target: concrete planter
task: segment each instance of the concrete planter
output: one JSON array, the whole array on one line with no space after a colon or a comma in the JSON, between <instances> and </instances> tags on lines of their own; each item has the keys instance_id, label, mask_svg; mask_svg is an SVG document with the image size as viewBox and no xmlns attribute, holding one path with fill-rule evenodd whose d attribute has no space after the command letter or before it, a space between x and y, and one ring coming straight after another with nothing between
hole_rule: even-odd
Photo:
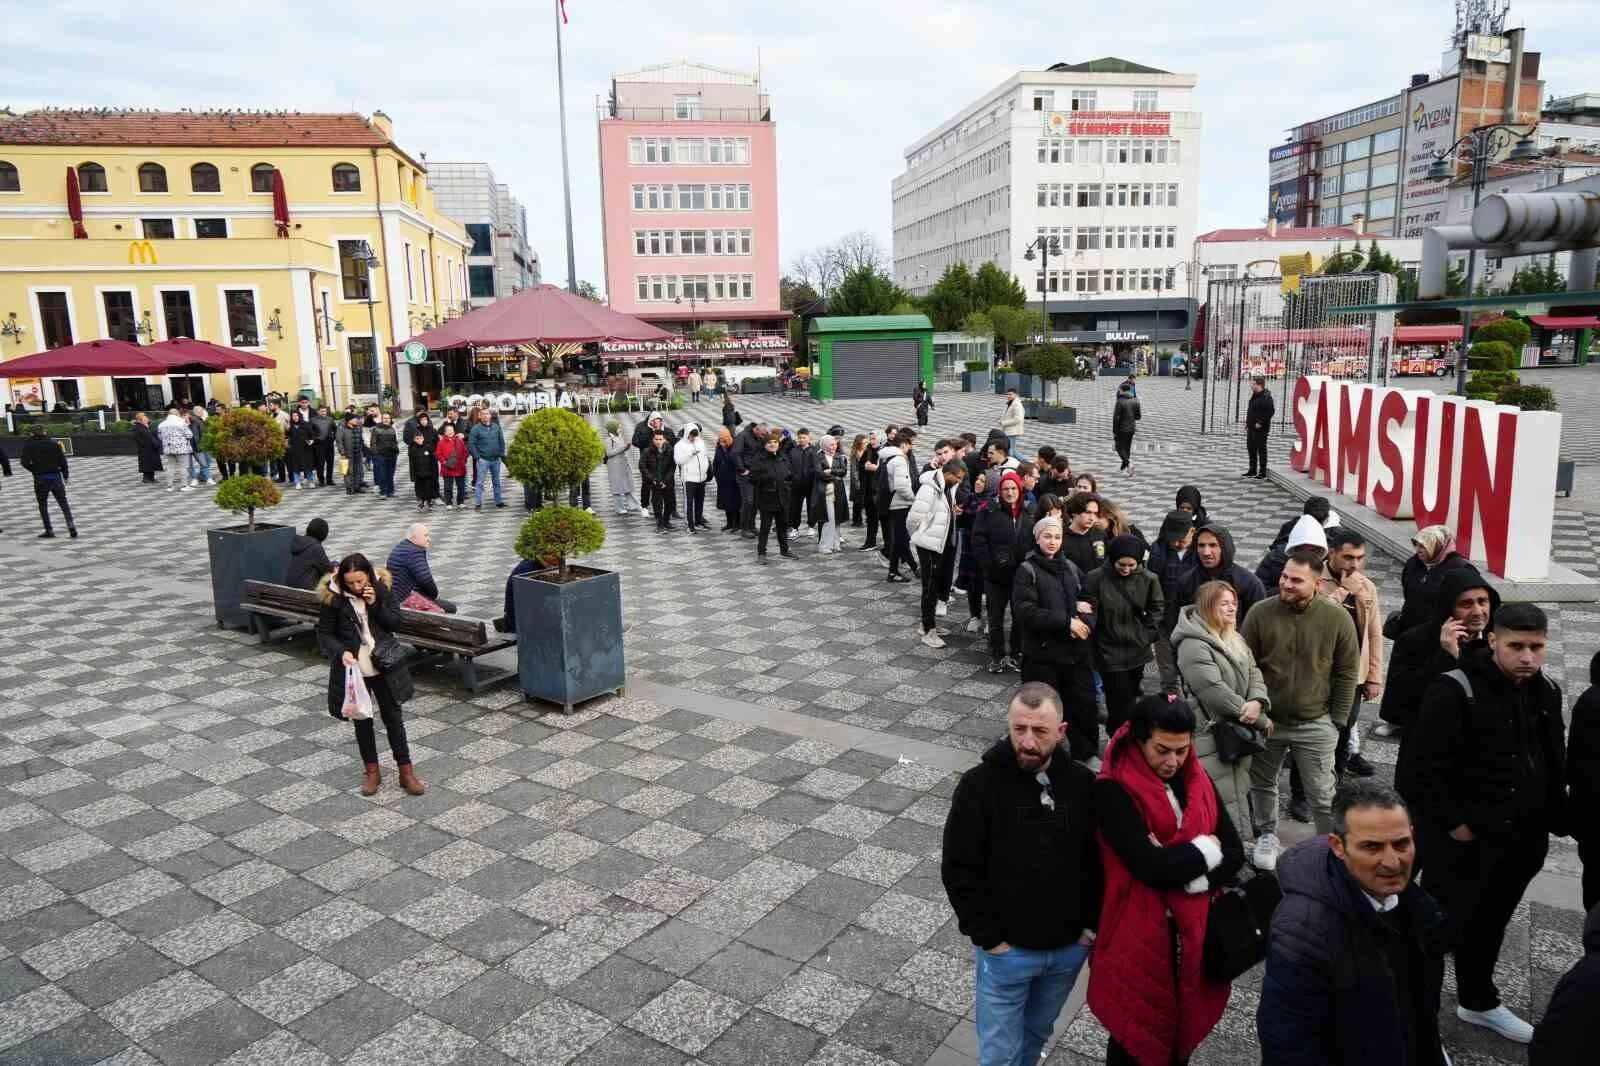
<instances>
[{"instance_id":1,"label":"concrete planter","mask_svg":"<svg viewBox=\"0 0 1600 1066\"><path fill-rule=\"evenodd\" d=\"M1575 477L1575 461L1570 459L1558 458L1556 485L1556 492L1570 499L1574 487Z\"/></svg>"},{"instance_id":2,"label":"concrete planter","mask_svg":"<svg viewBox=\"0 0 1600 1066\"><path fill-rule=\"evenodd\" d=\"M114 433L75 432L65 437L51 437L66 442L66 454L71 457L133 456L137 451L131 431ZM25 433L12 436L0 437L0 447L9 459L15 460L20 456L21 448L28 438Z\"/></svg>"},{"instance_id":3,"label":"concrete planter","mask_svg":"<svg viewBox=\"0 0 1600 1066\"><path fill-rule=\"evenodd\" d=\"M1035 416L1040 422L1048 424L1076 424L1076 409L1072 407L1040 404Z\"/></svg>"},{"instance_id":4,"label":"concrete planter","mask_svg":"<svg viewBox=\"0 0 1600 1066\"><path fill-rule=\"evenodd\" d=\"M1003 395L1007 390L1016 389L1020 393L1025 392L1022 385L1023 375L1012 372L999 375L996 392Z\"/></svg>"},{"instance_id":5,"label":"concrete planter","mask_svg":"<svg viewBox=\"0 0 1600 1066\"><path fill-rule=\"evenodd\" d=\"M992 387L990 371L963 371L961 376L962 384L962 391L968 393L975 393L988 392Z\"/></svg>"},{"instance_id":6,"label":"concrete planter","mask_svg":"<svg viewBox=\"0 0 1600 1066\"><path fill-rule=\"evenodd\" d=\"M555 569L521 576L513 580L513 600L517 623L519 680L525 697L555 703L570 713L575 704L602 695L623 690L625 675L620 575L614 572L569 565L573 579L564 584L553 581Z\"/></svg>"},{"instance_id":7,"label":"concrete planter","mask_svg":"<svg viewBox=\"0 0 1600 1066\"><path fill-rule=\"evenodd\" d=\"M291 545L295 534L294 527L257 523L254 532L242 525L207 530L207 537L215 614L218 628L250 629L251 614L239 608L243 582L252 579L282 585L286 579Z\"/></svg>"}]
</instances>

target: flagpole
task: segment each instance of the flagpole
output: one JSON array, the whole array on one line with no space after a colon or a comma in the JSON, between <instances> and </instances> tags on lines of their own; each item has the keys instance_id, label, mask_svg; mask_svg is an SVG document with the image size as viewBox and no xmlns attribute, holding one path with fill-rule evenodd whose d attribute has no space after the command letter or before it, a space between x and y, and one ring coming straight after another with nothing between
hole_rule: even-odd
<instances>
[{"instance_id":1,"label":"flagpole","mask_svg":"<svg viewBox=\"0 0 1600 1066\"><path fill-rule=\"evenodd\" d=\"M555 0L556 55L558 78L558 99L565 219L567 263L568 278L567 287L569 292L577 294L571 195L565 108L564 77L562 42L562 25L563 19L562 0Z\"/></svg>"}]
</instances>

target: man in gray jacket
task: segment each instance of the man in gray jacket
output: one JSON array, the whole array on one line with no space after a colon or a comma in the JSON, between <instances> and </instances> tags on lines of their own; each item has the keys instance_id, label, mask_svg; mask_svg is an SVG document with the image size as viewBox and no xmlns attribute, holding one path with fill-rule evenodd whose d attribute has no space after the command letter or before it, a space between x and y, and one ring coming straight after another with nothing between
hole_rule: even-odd
<instances>
[{"instance_id":1,"label":"man in gray jacket","mask_svg":"<svg viewBox=\"0 0 1600 1066\"><path fill-rule=\"evenodd\" d=\"M891 583L903 583L910 580L899 572L899 565L902 560L915 575L919 572L910 550L910 540L906 520L916 493L911 451L916 434L909 428L901 428L896 436L893 449L887 449L888 476L891 492L889 507L891 542L889 550L889 571L886 580Z\"/></svg>"},{"instance_id":2,"label":"man in gray jacket","mask_svg":"<svg viewBox=\"0 0 1600 1066\"><path fill-rule=\"evenodd\" d=\"M355 494L364 490L363 477L365 453L361 415L351 414L342 427L337 431L336 442L339 454L346 459L347 464L344 476L344 483L347 494Z\"/></svg>"},{"instance_id":3,"label":"man in gray jacket","mask_svg":"<svg viewBox=\"0 0 1600 1066\"><path fill-rule=\"evenodd\" d=\"M316 413L308 419L313 431L313 453L319 487L325 487L333 483L333 473L335 446L335 437L338 426L330 415L329 408L325 405L317 408Z\"/></svg>"}]
</instances>

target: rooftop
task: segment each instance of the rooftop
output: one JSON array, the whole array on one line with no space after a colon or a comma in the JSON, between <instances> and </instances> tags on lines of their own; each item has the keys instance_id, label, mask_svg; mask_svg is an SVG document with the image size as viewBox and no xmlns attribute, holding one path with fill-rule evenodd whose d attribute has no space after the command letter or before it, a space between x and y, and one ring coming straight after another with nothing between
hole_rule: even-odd
<instances>
[{"instance_id":1,"label":"rooftop","mask_svg":"<svg viewBox=\"0 0 1600 1066\"><path fill-rule=\"evenodd\" d=\"M1170 74L1171 72L1135 63L1116 57L1104 57L1078 64L1058 63L1049 66L1048 70L1054 72L1123 74Z\"/></svg>"},{"instance_id":2,"label":"rooftop","mask_svg":"<svg viewBox=\"0 0 1600 1066\"><path fill-rule=\"evenodd\" d=\"M1279 226L1274 230L1267 227L1218 229L1199 235L1195 240L1207 243L1249 242L1253 241L1268 242L1302 242L1310 240L1329 240L1371 238L1378 235L1362 232L1348 226L1320 227L1293 227Z\"/></svg>"},{"instance_id":3,"label":"rooftop","mask_svg":"<svg viewBox=\"0 0 1600 1066\"><path fill-rule=\"evenodd\" d=\"M49 108L14 114L0 109L0 145L65 145L268 148L285 147L385 147L393 144L387 116L377 111L371 120L357 113L306 113L286 111L166 111L104 108L94 109L57 109Z\"/></svg>"},{"instance_id":4,"label":"rooftop","mask_svg":"<svg viewBox=\"0 0 1600 1066\"><path fill-rule=\"evenodd\" d=\"M686 59L679 59L671 62L653 65L633 71L614 75L613 82L625 83L694 84L720 84L754 86L759 85L759 78L753 74L691 62Z\"/></svg>"},{"instance_id":5,"label":"rooftop","mask_svg":"<svg viewBox=\"0 0 1600 1066\"><path fill-rule=\"evenodd\" d=\"M850 316L827 316L813 319L807 332L816 333L900 331L917 330L932 330L932 324L927 316L919 314L904 315Z\"/></svg>"}]
</instances>

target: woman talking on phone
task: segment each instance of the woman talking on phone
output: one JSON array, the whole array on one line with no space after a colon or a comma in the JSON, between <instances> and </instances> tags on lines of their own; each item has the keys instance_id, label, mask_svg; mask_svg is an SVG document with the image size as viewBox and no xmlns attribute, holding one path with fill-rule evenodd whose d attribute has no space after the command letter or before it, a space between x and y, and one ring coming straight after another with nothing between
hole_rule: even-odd
<instances>
[{"instance_id":1,"label":"woman talking on phone","mask_svg":"<svg viewBox=\"0 0 1600 1066\"><path fill-rule=\"evenodd\" d=\"M364 555L357 553L343 557L333 573L322 578L317 589L322 606L316 632L320 649L330 658L329 712L335 719L351 718L365 771L360 794L370 796L377 792L381 780L373 717L348 714L357 693L347 692L347 676L355 669L364 685L383 722L402 788L410 795L421 795L426 790L412 768L401 706L415 691L404 661L404 652L393 634L401 619L387 570L376 570Z\"/></svg>"}]
</instances>

